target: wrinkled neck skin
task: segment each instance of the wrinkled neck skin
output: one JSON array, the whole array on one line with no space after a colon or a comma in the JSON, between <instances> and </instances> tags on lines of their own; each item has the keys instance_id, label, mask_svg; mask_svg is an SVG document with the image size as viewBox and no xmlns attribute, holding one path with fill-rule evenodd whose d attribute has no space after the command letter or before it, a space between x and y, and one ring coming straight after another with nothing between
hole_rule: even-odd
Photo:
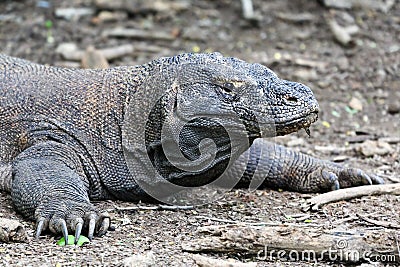
<instances>
[{"instance_id":1,"label":"wrinkled neck skin","mask_svg":"<svg viewBox=\"0 0 400 267\"><path fill-rule=\"evenodd\" d=\"M245 130L241 131L229 131L230 126L225 125L215 118L205 117L198 117L186 122L172 120L168 123L168 116L164 121L161 132L154 132L154 130L160 130L160 127L154 127L154 123L150 122L146 130L146 146L148 155L153 165L164 178L182 186L200 186L209 183L222 175L229 165L233 163L253 142L254 138L250 137Z\"/></svg>"}]
</instances>

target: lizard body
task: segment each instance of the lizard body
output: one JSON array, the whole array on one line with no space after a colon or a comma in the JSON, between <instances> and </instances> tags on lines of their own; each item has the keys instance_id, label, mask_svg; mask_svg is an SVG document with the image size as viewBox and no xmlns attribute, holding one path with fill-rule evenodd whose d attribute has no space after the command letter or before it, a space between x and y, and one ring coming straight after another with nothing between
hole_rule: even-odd
<instances>
[{"instance_id":1,"label":"lizard body","mask_svg":"<svg viewBox=\"0 0 400 267\"><path fill-rule=\"evenodd\" d=\"M95 209L89 200L118 199L129 201L148 200L161 200L171 194L169 185L192 187L205 185L221 177L238 177L238 185L247 186L255 180L257 186L279 188L304 192L317 192L364 184L382 183L382 179L357 169L347 168L293 151L259 138L288 134L303 128L307 129L317 118L319 107L311 89L301 84L280 79L269 69L259 64L252 64L233 58L227 58L218 53L206 54L184 54L173 57L158 59L144 65L97 70L66 69L40 65L3 55L0 58L0 188L10 192L16 209L26 217L37 222L37 237L45 229L68 236L68 231L75 231L76 241L85 228L90 238L96 233L103 234L111 224L108 215ZM168 146L178 145L187 168L176 167L171 161L177 156L173 153L168 156ZM161 129L166 128L166 135Z\"/></svg>"}]
</instances>

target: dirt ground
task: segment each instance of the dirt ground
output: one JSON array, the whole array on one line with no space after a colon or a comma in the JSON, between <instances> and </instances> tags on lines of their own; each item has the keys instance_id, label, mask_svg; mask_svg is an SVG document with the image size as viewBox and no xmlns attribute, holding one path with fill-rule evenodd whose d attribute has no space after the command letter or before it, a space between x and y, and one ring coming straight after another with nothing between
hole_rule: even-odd
<instances>
[{"instance_id":1,"label":"dirt ground","mask_svg":"<svg viewBox=\"0 0 400 267\"><path fill-rule=\"evenodd\" d=\"M140 64L161 56L168 56L183 52L205 52L218 51L226 55L264 64L273 69L280 77L303 82L312 88L322 110L319 121L311 127L312 139L303 131L275 140L293 148L321 158L333 160L378 174L388 183L400 181L400 6L398 2L387 11L371 7L356 7L349 9L328 8L313 0L287 0L253 1L255 10L260 17L258 23L243 19L240 0L205 1L182 1L190 5L157 11L144 9L111 11L116 20L103 22L104 8L96 7L95 1L87 0L57 1L0 1L0 52L48 65L72 65L56 51L61 43L74 43L82 50L91 45L97 48L109 48L131 43L135 48L133 52L109 62L111 66ZM34 224L26 221L14 211L8 194L0 192L0 216L20 220L27 227L30 240L26 243L0 244L0 266L110 266L123 265L125 259L133 255L142 255L155 266L196 266L191 253L182 251L181 243L196 239L196 229L201 226L225 224L224 220L238 222L305 223L290 219L300 214L323 229L340 229L344 231L364 233L383 249L394 249L400 238L400 229L375 225L358 218L357 214L376 220L400 225L400 196L386 195L361 198L329 204L316 212L301 210L301 204L313 195L267 190L252 192L242 189L231 192L217 202L190 210L144 210L122 211L120 207L137 207L136 204L114 201L99 202L95 205L110 212L115 230L81 247L60 247L55 244L59 237L45 236L37 241L32 239ZM291 262L283 259L264 260L241 253L227 254L209 253L203 255L221 259L232 258L246 262L257 262L258 266L310 266L306 261ZM171 38L133 38L113 37L103 33L116 27L128 27L166 35ZM332 17L342 26L358 27L347 47L338 42L327 22ZM64 18L54 15L60 7L92 8L94 14ZM314 266L342 266L342 263L312 262ZM371 266L394 266L395 262L384 261ZM399 264L399 251L393 250Z\"/></svg>"}]
</instances>

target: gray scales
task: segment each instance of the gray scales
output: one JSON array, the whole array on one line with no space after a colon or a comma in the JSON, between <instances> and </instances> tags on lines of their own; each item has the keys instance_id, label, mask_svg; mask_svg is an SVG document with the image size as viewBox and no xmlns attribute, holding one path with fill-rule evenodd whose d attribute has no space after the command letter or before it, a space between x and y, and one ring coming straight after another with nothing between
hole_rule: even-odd
<instances>
[{"instance_id":1,"label":"gray scales","mask_svg":"<svg viewBox=\"0 0 400 267\"><path fill-rule=\"evenodd\" d=\"M66 69L35 64L24 60L0 55L0 189L10 193L15 207L24 217L36 221L36 237L46 230L66 236L73 231L77 240L83 230L91 238L105 233L110 228L110 219L107 213L99 211L91 204L91 200L117 199L129 201L160 201L177 192L169 190L168 185L176 185L180 188L200 187L219 179L219 186L224 186L224 182L231 183L230 178L221 181L219 177L238 177L235 181L240 186L249 186L255 181L256 187L266 187L305 192L320 192L359 185L384 183L381 178L358 169L350 168L293 151L262 138L288 134L308 127L317 120L319 107L311 90L302 84L280 79L267 67L214 53L210 54L186 54L158 59L144 65L97 70ZM167 155L169 144L177 145L186 167L181 169L173 164L175 154Z\"/></svg>"}]
</instances>

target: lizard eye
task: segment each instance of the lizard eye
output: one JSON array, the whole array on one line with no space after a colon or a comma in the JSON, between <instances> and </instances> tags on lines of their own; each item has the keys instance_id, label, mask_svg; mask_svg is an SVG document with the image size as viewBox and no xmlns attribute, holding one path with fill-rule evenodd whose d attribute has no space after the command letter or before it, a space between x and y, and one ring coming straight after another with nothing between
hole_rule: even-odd
<instances>
[{"instance_id":1,"label":"lizard eye","mask_svg":"<svg viewBox=\"0 0 400 267\"><path fill-rule=\"evenodd\" d=\"M234 87L235 87L233 83L229 82L227 82L222 85L222 89L227 93L232 93L234 89Z\"/></svg>"},{"instance_id":2,"label":"lizard eye","mask_svg":"<svg viewBox=\"0 0 400 267\"><path fill-rule=\"evenodd\" d=\"M219 88L219 93L224 99L229 101L233 101L237 100L237 94L235 90L235 86L233 83L229 82L226 82L218 86Z\"/></svg>"}]
</instances>

